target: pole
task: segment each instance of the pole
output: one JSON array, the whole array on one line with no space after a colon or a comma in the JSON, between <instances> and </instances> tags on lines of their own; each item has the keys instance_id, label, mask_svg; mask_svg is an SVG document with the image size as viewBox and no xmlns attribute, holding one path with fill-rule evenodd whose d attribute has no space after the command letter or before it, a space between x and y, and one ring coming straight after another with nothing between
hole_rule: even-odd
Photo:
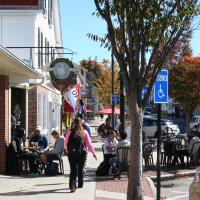
<instances>
[{"instance_id":1,"label":"pole","mask_svg":"<svg viewBox=\"0 0 200 200\"><path fill-rule=\"evenodd\" d=\"M124 91L123 78L121 72L120 73L120 131L124 131L125 129L125 106L124 95Z\"/></svg>"},{"instance_id":2,"label":"pole","mask_svg":"<svg viewBox=\"0 0 200 200\"><path fill-rule=\"evenodd\" d=\"M161 173L160 160L161 144L161 108L162 104L158 104L158 125L157 123L158 128L157 141L157 200L160 200L161 193L160 190L160 181L161 183L160 178Z\"/></svg>"},{"instance_id":3,"label":"pole","mask_svg":"<svg viewBox=\"0 0 200 200\"><path fill-rule=\"evenodd\" d=\"M111 56L111 69L112 83L112 96L113 96L115 91L114 90L114 56L112 51ZM115 119L114 114L115 106L113 101L111 99L112 103L112 126L113 130L115 126Z\"/></svg>"}]
</instances>

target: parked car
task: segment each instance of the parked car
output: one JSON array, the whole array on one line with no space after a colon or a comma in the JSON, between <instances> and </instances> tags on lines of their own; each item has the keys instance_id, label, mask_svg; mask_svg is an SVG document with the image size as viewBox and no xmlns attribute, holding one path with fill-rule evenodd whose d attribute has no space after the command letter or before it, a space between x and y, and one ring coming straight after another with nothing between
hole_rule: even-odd
<instances>
[{"instance_id":1,"label":"parked car","mask_svg":"<svg viewBox=\"0 0 200 200\"><path fill-rule=\"evenodd\" d=\"M157 125L158 121L157 118L153 117L145 116L143 119L143 131L144 131L147 138L154 138L156 135L157 129ZM168 128L168 131L172 133L172 131L174 135L176 135L180 134L180 130L178 126L179 125L174 124L172 121L164 119L162 119L161 122L161 127L162 131L163 129L167 130Z\"/></svg>"},{"instance_id":2,"label":"parked car","mask_svg":"<svg viewBox=\"0 0 200 200\"><path fill-rule=\"evenodd\" d=\"M191 185L190 186L189 195L189 199L192 200L199 200L200 198L200 169L198 169L194 177L194 179Z\"/></svg>"},{"instance_id":3,"label":"parked car","mask_svg":"<svg viewBox=\"0 0 200 200\"><path fill-rule=\"evenodd\" d=\"M200 124L200 115L197 115L193 117L191 123L190 124L190 128L191 128L199 124Z\"/></svg>"},{"instance_id":4,"label":"parked car","mask_svg":"<svg viewBox=\"0 0 200 200\"><path fill-rule=\"evenodd\" d=\"M152 115L145 115L143 119L143 131L144 131L147 138L154 138L156 136L157 128L157 124L158 122L156 117ZM169 130L169 134L171 132L173 132L174 135L176 135L180 134L180 130L178 126L171 121L166 119L162 119L161 122L162 130L164 129ZM131 126L129 125L126 130L126 131L128 135L128 139L130 139L131 131Z\"/></svg>"}]
</instances>

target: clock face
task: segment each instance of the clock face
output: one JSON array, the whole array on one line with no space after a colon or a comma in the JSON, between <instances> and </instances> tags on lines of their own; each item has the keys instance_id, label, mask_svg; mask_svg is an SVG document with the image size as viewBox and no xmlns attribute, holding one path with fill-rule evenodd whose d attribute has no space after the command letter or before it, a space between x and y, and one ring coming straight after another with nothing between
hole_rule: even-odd
<instances>
[{"instance_id":1,"label":"clock face","mask_svg":"<svg viewBox=\"0 0 200 200\"><path fill-rule=\"evenodd\" d=\"M54 67L53 72L56 77L56 78L61 79L66 79L70 74L70 68L68 64L64 62L61 62L57 63Z\"/></svg>"}]
</instances>

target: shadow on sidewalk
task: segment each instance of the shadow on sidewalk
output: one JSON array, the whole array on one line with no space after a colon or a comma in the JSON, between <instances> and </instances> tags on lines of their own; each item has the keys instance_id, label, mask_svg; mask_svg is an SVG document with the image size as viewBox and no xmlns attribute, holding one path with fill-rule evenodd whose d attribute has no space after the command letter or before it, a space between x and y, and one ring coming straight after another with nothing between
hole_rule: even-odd
<instances>
[{"instance_id":1,"label":"shadow on sidewalk","mask_svg":"<svg viewBox=\"0 0 200 200\"><path fill-rule=\"evenodd\" d=\"M43 194L53 194L57 193L59 194L61 193L66 194L71 192L69 191L67 191L66 187L64 188L58 189L42 190L44 191L38 190L40 191L34 191L20 190L11 192L1 193L0 192L0 197L3 196L32 196L40 194L40 195Z\"/></svg>"}]
</instances>

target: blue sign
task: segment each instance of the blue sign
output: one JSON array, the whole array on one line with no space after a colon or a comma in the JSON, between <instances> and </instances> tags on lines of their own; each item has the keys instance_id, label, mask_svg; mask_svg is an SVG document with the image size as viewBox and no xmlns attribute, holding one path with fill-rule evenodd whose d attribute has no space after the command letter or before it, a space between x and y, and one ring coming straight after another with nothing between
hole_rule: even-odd
<instances>
[{"instance_id":1,"label":"blue sign","mask_svg":"<svg viewBox=\"0 0 200 200\"><path fill-rule=\"evenodd\" d=\"M116 95L112 95L112 105L115 105L120 103L120 96L115 94Z\"/></svg>"},{"instance_id":2,"label":"blue sign","mask_svg":"<svg viewBox=\"0 0 200 200\"><path fill-rule=\"evenodd\" d=\"M161 70L158 75L154 86L154 103L158 104L167 103L168 103L169 98L168 91L168 70Z\"/></svg>"}]
</instances>

